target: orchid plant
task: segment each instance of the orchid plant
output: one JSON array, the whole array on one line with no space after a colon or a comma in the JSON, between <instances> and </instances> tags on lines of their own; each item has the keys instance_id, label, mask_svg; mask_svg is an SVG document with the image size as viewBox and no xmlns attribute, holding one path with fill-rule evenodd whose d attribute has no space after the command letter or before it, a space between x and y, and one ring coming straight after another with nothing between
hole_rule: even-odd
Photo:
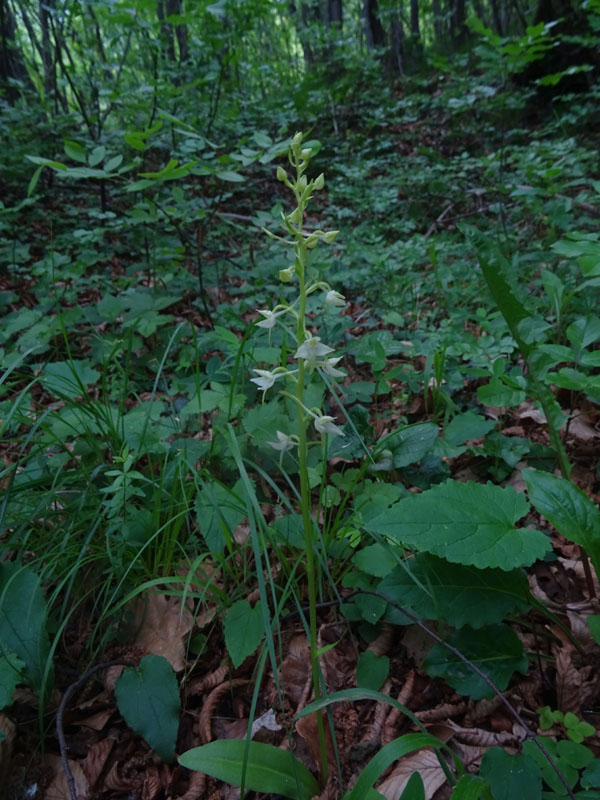
<instances>
[{"instance_id":1,"label":"orchid plant","mask_svg":"<svg viewBox=\"0 0 600 800\"><path fill-rule=\"evenodd\" d=\"M329 436L344 436L343 432L335 423L335 419L318 408L308 408L305 403L306 379L317 370L330 377L343 377L344 373L337 366L341 358L332 355L335 351L309 328L306 312L307 297L315 292L322 291L325 306L340 307L345 306L345 298L324 281L310 282L308 274L308 252L323 242L330 245L336 238L338 231L304 230L305 214L313 193L324 188L325 182L323 174L309 181L305 175L312 153L311 149L302 147L302 133L296 133L291 142L288 157L293 173L291 177L281 165L277 170L277 178L293 193L296 205L292 213L282 215L283 236L263 229L267 235L293 250L294 263L278 273L284 283L298 282L298 295L292 303L278 305L271 309L259 309L257 326L268 330L290 318L295 324L296 350L294 354L295 367L278 366L271 370L253 369L254 377L250 379L263 391L263 400L267 391L284 379L293 386L293 392L281 391L286 395L293 398L298 410L298 427L296 432L276 431L277 439L269 444L283 453L297 449L299 472L301 507L305 541L305 553L309 606L309 632L313 688L316 701L321 697L317 648L317 579L315 549L318 538L315 520L312 513L308 464L309 431L312 426L323 442ZM326 768L325 742L322 718L319 713L318 724L321 753L321 777L325 780Z\"/></svg>"}]
</instances>

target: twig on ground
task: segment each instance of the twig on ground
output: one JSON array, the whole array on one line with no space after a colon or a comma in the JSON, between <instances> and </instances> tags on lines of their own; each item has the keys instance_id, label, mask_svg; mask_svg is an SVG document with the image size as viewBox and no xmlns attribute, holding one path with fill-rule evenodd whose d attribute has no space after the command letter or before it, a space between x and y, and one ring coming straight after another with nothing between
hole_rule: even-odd
<instances>
[{"instance_id":1,"label":"twig on ground","mask_svg":"<svg viewBox=\"0 0 600 800\"><path fill-rule=\"evenodd\" d=\"M65 738L63 726L64 714L71 697L81 688L98 672L106 668L113 666L125 666L136 667L136 663L124 660L114 660L103 662L90 669L79 679L68 687L63 696L57 710L56 719L56 729L62 764L67 780L71 800L78 800L76 787L72 772L69 765L67 751L68 750Z\"/></svg>"}]
</instances>

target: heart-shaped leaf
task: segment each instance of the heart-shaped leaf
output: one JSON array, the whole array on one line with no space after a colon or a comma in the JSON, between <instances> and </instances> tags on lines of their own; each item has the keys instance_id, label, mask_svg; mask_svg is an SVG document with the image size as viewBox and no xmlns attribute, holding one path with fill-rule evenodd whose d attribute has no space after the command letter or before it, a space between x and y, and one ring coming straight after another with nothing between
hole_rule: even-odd
<instances>
[{"instance_id":1,"label":"heart-shaped leaf","mask_svg":"<svg viewBox=\"0 0 600 800\"><path fill-rule=\"evenodd\" d=\"M115 693L119 710L125 720L132 729L141 736L164 761L171 762L175 759L175 747L179 725L180 703L179 691L176 676L169 662L163 657L150 654L144 657L137 668L127 668L116 682Z\"/></svg>"}]
</instances>

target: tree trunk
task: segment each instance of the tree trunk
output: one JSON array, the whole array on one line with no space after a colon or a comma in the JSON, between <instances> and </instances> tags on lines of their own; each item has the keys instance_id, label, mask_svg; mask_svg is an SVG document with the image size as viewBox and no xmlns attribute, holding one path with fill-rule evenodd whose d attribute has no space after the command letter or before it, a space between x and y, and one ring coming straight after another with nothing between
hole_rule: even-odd
<instances>
[{"instance_id":1,"label":"tree trunk","mask_svg":"<svg viewBox=\"0 0 600 800\"><path fill-rule=\"evenodd\" d=\"M390 33L391 31L391 55L392 69L400 75L404 75L404 41L405 43L404 28L401 19L396 13L391 17Z\"/></svg>"},{"instance_id":2,"label":"tree trunk","mask_svg":"<svg viewBox=\"0 0 600 800\"><path fill-rule=\"evenodd\" d=\"M327 21L329 27L342 27L342 0L328 0L327 11Z\"/></svg>"},{"instance_id":3,"label":"tree trunk","mask_svg":"<svg viewBox=\"0 0 600 800\"><path fill-rule=\"evenodd\" d=\"M466 37L466 27L465 23L466 15L465 0L451 0L451 13L452 35L452 40L455 45L459 45L463 44Z\"/></svg>"},{"instance_id":4,"label":"tree trunk","mask_svg":"<svg viewBox=\"0 0 600 800\"><path fill-rule=\"evenodd\" d=\"M444 26L442 16L442 12L440 4L440 0L432 0L432 7L433 21L434 35L436 43L440 43L442 41L444 32Z\"/></svg>"},{"instance_id":5,"label":"tree trunk","mask_svg":"<svg viewBox=\"0 0 600 800\"><path fill-rule=\"evenodd\" d=\"M31 84L22 55L15 40L16 26L15 20L7 0L0 0L0 92L8 101L12 105L18 100L21 90L18 84L31 88Z\"/></svg>"},{"instance_id":6,"label":"tree trunk","mask_svg":"<svg viewBox=\"0 0 600 800\"><path fill-rule=\"evenodd\" d=\"M378 4L377 0L363 0L363 15L367 45L369 49L384 45L385 39L383 28L378 15Z\"/></svg>"},{"instance_id":7,"label":"tree trunk","mask_svg":"<svg viewBox=\"0 0 600 800\"><path fill-rule=\"evenodd\" d=\"M410 24L411 36L417 41L420 37L419 12L419 5L418 0L411 0L410 7Z\"/></svg>"}]
</instances>

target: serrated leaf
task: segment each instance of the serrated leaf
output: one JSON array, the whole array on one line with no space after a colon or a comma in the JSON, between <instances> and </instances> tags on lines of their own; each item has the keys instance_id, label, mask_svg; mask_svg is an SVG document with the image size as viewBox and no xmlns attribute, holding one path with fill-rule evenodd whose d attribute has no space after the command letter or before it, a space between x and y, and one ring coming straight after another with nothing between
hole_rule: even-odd
<instances>
[{"instance_id":1,"label":"serrated leaf","mask_svg":"<svg viewBox=\"0 0 600 800\"><path fill-rule=\"evenodd\" d=\"M509 386L497 378L492 378L488 384L478 387L477 392L477 398L479 402L485 405L496 407L506 406L511 407L517 406L525 401L526 395L524 391Z\"/></svg>"},{"instance_id":2,"label":"serrated leaf","mask_svg":"<svg viewBox=\"0 0 600 800\"><path fill-rule=\"evenodd\" d=\"M179 756L179 763L186 768L205 773L234 786L241 786L243 781L246 789L264 794L282 795L293 800L308 800L319 793L316 781L310 772L289 752L268 744L232 739L215 741L201 747L191 749Z\"/></svg>"},{"instance_id":3,"label":"serrated leaf","mask_svg":"<svg viewBox=\"0 0 600 800\"><path fill-rule=\"evenodd\" d=\"M235 668L239 667L248 656L254 653L264 636L264 632L261 603L259 602L253 607L245 600L240 600L233 604L226 616L224 624L225 642L227 650Z\"/></svg>"},{"instance_id":4,"label":"serrated leaf","mask_svg":"<svg viewBox=\"0 0 600 800\"><path fill-rule=\"evenodd\" d=\"M596 574L600 576L600 513L597 507L585 493L569 480L538 470L528 469L522 471L531 503L564 537L584 548L593 564Z\"/></svg>"},{"instance_id":5,"label":"serrated leaf","mask_svg":"<svg viewBox=\"0 0 600 800\"><path fill-rule=\"evenodd\" d=\"M50 643L46 628L47 609L39 577L30 569L11 562L2 562L0 566L0 642L5 653L15 653L25 666L25 676L29 685L39 693L43 688L46 665L50 652ZM47 680L47 686L52 680L51 670Z\"/></svg>"},{"instance_id":6,"label":"serrated leaf","mask_svg":"<svg viewBox=\"0 0 600 800\"><path fill-rule=\"evenodd\" d=\"M395 568L380 584L378 591L392 602L410 611L419 618L443 620L457 628L465 626L477 628L501 621L509 612L526 610L528 606L529 585L525 573L519 569L508 572L497 569L481 569L471 566L452 564L445 560L429 554L419 554L413 558L406 561L404 566ZM397 624L411 624L410 620L391 606L386 618Z\"/></svg>"},{"instance_id":7,"label":"serrated leaf","mask_svg":"<svg viewBox=\"0 0 600 800\"><path fill-rule=\"evenodd\" d=\"M169 662L161 656L151 654L144 657L137 668L126 668L115 684L115 694L119 711L129 726L144 739L163 760L169 763L175 760L175 748L179 724L180 706L179 690L176 676Z\"/></svg>"},{"instance_id":8,"label":"serrated leaf","mask_svg":"<svg viewBox=\"0 0 600 800\"><path fill-rule=\"evenodd\" d=\"M426 453L431 449L438 435L438 426L432 423L420 423L413 425L407 426L390 434L380 444L380 448L391 450L393 467L399 469L421 460Z\"/></svg>"},{"instance_id":9,"label":"serrated leaf","mask_svg":"<svg viewBox=\"0 0 600 800\"><path fill-rule=\"evenodd\" d=\"M511 628L505 625L494 625L478 630L464 628L447 637L446 641L479 668L501 691L506 688L512 675L516 671L526 674L528 664L521 641ZM494 697L494 690L455 654L441 644L436 644L425 659L423 666L429 676L442 678L460 694L469 696L476 700Z\"/></svg>"},{"instance_id":10,"label":"serrated leaf","mask_svg":"<svg viewBox=\"0 0 600 800\"><path fill-rule=\"evenodd\" d=\"M497 746L487 750L483 757L479 770L481 777L489 782L495 800L515 800L515 798L527 798L527 800L540 800L542 789L542 781L541 774L538 764L526 755L512 755Z\"/></svg>"},{"instance_id":11,"label":"serrated leaf","mask_svg":"<svg viewBox=\"0 0 600 800\"><path fill-rule=\"evenodd\" d=\"M444 429L444 439L452 445L458 445L462 444L468 440L485 436L497 423L493 420L487 420L482 416L471 411L467 411L454 417Z\"/></svg>"},{"instance_id":12,"label":"serrated leaf","mask_svg":"<svg viewBox=\"0 0 600 800\"><path fill-rule=\"evenodd\" d=\"M367 546L356 552L352 558L352 561L357 568L369 575L377 577L384 577L394 569L395 563L394 559L390 555L390 548L378 543Z\"/></svg>"},{"instance_id":13,"label":"serrated leaf","mask_svg":"<svg viewBox=\"0 0 600 800\"><path fill-rule=\"evenodd\" d=\"M82 360L70 360L72 361L52 362L47 364L41 377L41 382L48 391L58 396L72 399L83 394L87 386L95 383L100 377L100 373L89 365L89 362Z\"/></svg>"},{"instance_id":14,"label":"serrated leaf","mask_svg":"<svg viewBox=\"0 0 600 800\"><path fill-rule=\"evenodd\" d=\"M385 656L378 657L373 651L365 650L358 658L356 670L356 682L358 687L378 691L383 685L389 673L389 658Z\"/></svg>"},{"instance_id":15,"label":"serrated leaf","mask_svg":"<svg viewBox=\"0 0 600 800\"><path fill-rule=\"evenodd\" d=\"M412 495L395 503L373 518L365 518L363 524L366 529L380 535L388 536L397 542L444 558L455 563L470 564L480 568L497 567L506 571L533 563L550 549L550 543L542 533L527 529L515 529L514 524L529 511L526 499L510 487L503 488L490 484L462 483L455 481L448 481L418 495Z\"/></svg>"}]
</instances>

